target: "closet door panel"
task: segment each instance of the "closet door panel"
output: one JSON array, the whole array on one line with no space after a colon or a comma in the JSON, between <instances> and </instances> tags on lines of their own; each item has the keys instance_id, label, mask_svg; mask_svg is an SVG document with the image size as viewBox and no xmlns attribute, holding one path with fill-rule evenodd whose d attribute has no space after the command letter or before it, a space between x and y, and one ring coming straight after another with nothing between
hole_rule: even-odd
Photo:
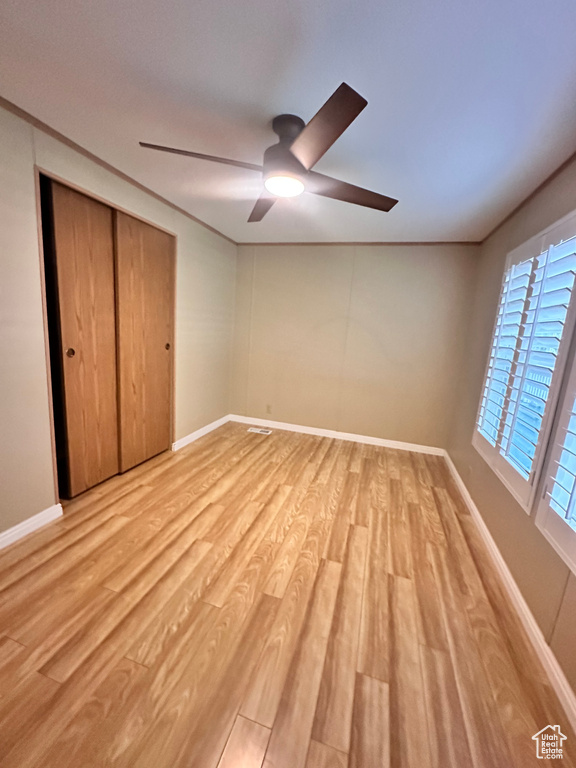
<instances>
[{"instance_id":1,"label":"closet door panel","mask_svg":"<svg viewBox=\"0 0 576 768\"><path fill-rule=\"evenodd\" d=\"M173 296L174 278L174 237L121 212L116 212L116 252L120 441L120 470L124 471L170 447L171 437Z\"/></svg>"},{"instance_id":2,"label":"closet door panel","mask_svg":"<svg viewBox=\"0 0 576 768\"><path fill-rule=\"evenodd\" d=\"M119 469L118 452L118 432L113 214L112 209L60 184L52 183L52 197L62 361L69 495L74 496L117 473Z\"/></svg>"}]
</instances>

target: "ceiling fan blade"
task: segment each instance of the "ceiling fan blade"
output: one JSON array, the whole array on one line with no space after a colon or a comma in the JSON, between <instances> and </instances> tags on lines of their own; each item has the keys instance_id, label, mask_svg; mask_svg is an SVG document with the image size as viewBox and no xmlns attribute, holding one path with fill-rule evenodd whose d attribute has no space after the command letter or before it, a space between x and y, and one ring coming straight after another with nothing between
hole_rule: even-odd
<instances>
[{"instance_id":1,"label":"ceiling fan blade","mask_svg":"<svg viewBox=\"0 0 576 768\"><path fill-rule=\"evenodd\" d=\"M306 191L322 196L386 212L390 211L396 204L398 200L389 197L316 172L312 171L307 174Z\"/></svg>"},{"instance_id":2,"label":"ceiling fan blade","mask_svg":"<svg viewBox=\"0 0 576 768\"><path fill-rule=\"evenodd\" d=\"M277 198L265 192L263 192L256 202L248 220L248 222L260 222L274 204L276 202Z\"/></svg>"},{"instance_id":3,"label":"ceiling fan blade","mask_svg":"<svg viewBox=\"0 0 576 768\"><path fill-rule=\"evenodd\" d=\"M308 171L318 161L367 105L367 101L349 86L343 82L304 128L291 145L290 151Z\"/></svg>"},{"instance_id":4,"label":"ceiling fan blade","mask_svg":"<svg viewBox=\"0 0 576 768\"><path fill-rule=\"evenodd\" d=\"M262 173L262 166L235 160L179 149L143 142L139 142L140 146L152 149L191 157L219 163Z\"/></svg>"}]
</instances>

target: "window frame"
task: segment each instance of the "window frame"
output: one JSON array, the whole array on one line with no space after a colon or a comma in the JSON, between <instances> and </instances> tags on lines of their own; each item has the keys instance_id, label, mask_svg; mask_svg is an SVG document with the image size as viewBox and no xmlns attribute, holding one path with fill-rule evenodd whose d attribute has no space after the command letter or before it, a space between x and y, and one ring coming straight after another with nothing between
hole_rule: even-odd
<instances>
[{"instance_id":1,"label":"window frame","mask_svg":"<svg viewBox=\"0 0 576 768\"><path fill-rule=\"evenodd\" d=\"M563 378L563 390L558 405L545 463L542 474L541 491L535 505L536 514L535 521L537 527L543 535L572 571L576 575L576 529L572 528L551 506L548 501L548 491L552 492L552 487L555 481L555 465L563 450L564 444L564 421L572 415L576 396L576 332L574 328L570 346L570 357L568 369Z\"/></svg>"},{"instance_id":2,"label":"window frame","mask_svg":"<svg viewBox=\"0 0 576 768\"><path fill-rule=\"evenodd\" d=\"M572 345L576 323L576 282L573 287L557 357L546 403L531 471L528 479L524 478L500 452L499 448L491 444L479 431L479 423L498 321L506 275L513 267L531 259L535 259L551 248L576 237L576 210L540 232L508 253L502 277L500 293L485 366L477 411L472 434L472 445L527 514L531 515L537 505L538 494L542 479L549 466L549 449L556 434L555 416L560 396L567 374L567 362ZM571 531L570 525L564 524Z\"/></svg>"}]
</instances>

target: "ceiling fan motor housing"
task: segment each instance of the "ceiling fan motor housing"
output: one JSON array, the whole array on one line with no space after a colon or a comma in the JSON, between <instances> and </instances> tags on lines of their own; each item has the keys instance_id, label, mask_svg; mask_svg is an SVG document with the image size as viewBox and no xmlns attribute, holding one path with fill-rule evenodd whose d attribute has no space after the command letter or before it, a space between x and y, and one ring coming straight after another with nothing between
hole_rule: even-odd
<instances>
[{"instance_id":1,"label":"ceiling fan motor housing","mask_svg":"<svg viewBox=\"0 0 576 768\"><path fill-rule=\"evenodd\" d=\"M304 182L307 172L304 166L290 153L290 146L306 125L299 116L288 114L283 114L274 118L271 126L279 138L279 142L265 150L263 164L263 176L265 182L269 177L285 176L291 176Z\"/></svg>"},{"instance_id":2,"label":"ceiling fan motor housing","mask_svg":"<svg viewBox=\"0 0 576 768\"><path fill-rule=\"evenodd\" d=\"M279 143L272 146L267 149L264 154L263 167L263 175L264 181L271 177L284 177L288 176L298 179L304 183L307 175L307 170L290 152L290 143L282 140Z\"/></svg>"}]
</instances>

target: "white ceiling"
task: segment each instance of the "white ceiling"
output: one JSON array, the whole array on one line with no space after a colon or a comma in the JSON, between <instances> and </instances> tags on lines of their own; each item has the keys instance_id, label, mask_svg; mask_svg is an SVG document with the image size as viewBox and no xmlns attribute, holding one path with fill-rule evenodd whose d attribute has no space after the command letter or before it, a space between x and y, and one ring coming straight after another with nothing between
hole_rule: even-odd
<instances>
[{"instance_id":1,"label":"white ceiling","mask_svg":"<svg viewBox=\"0 0 576 768\"><path fill-rule=\"evenodd\" d=\"M576 2L572 0L437 0L21 0L2 0L0 7L0 95L238 242L480 240L508 213L576 149ZM316 166L318 170L400 199L399 204L388 214L306 194L297 199L280 201L260 224L245 222L262 185L257 173L140 149L139 139L260 164L263 150L276 140L269 123L276 114L292 111L307 121L343 80L368 99L368 107Z\"/></svg>"}]
</instances>

